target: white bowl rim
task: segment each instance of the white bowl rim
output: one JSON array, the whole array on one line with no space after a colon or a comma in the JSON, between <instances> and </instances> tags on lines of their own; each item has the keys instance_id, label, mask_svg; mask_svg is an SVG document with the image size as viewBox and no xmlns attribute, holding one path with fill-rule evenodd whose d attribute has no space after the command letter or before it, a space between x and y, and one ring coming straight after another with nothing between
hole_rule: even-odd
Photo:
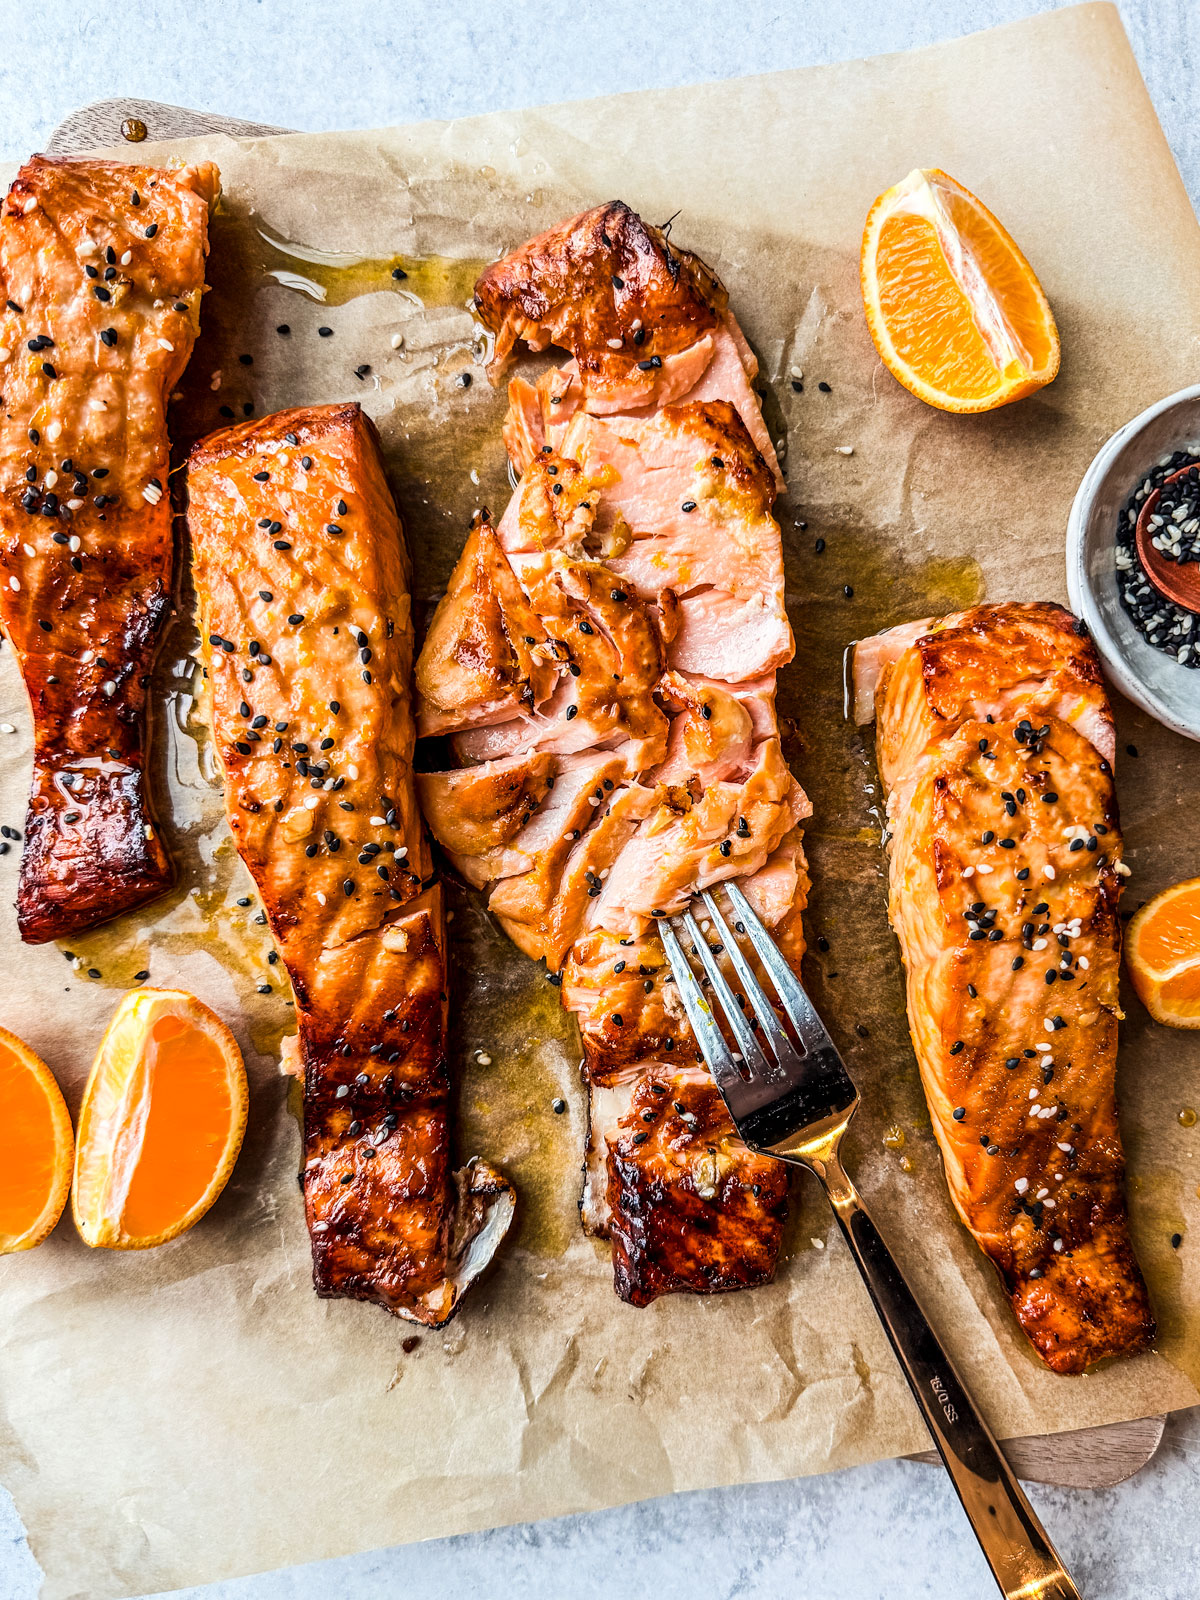
<instances>
[{"instance_id":1,"label":"white bowl rim","mask_svg":"<svg viewBox=\"0 0 1200 1600\"><path fill-rule=\"evenodd\" d=\"M1197 714L1194 722L1181 721L1175 712L1129 667L1102 614L1087 576L1084 555L1084 541L1089 515L1098 488L1127 444L1163 414L1188 402L1200 401L1200 383L1174 392L1149 406L1113 433L1093 458L1078 487L1068 518L1066 541L1067 586L1071 607L1086 623L1107 671L1123 694L1162 724L1186 738L1200 741L1200 693L1197 697Z\"/></svg>"}]
</instances>

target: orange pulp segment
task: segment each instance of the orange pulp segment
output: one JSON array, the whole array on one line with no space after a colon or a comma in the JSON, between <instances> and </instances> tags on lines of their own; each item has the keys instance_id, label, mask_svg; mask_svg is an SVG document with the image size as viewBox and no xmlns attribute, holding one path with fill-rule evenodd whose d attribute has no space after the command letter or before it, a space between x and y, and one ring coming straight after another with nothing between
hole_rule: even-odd
<instances>
[{"instance_id":1,"label":"orange pulp segment","mask_svg":"<svg viewBox=\"0 0 1200 1600\"><path fill-rule=\"evenodd\" d=\"M1191 878L1165 890L1140 909L1130 921L1125 943L1126 963L1137 995L1157 1021L1179 1028L1200 1029L1200 878Z\"/></svg>"},{"instance_id":2,"label":"orange pulp segment","mask_svg":"<svg viewBox=\"0 0 1200 1600\"><path fill-rule=\"evenodd\" d=\"M1056 323L1038 279L1013 239L983 203L940 169L918 169L876 199L865 227L859 266L866 321L881 358L900 383L929 404L956 413L982 412L1010 403L1049 383L1058 372L1060 353Z\"/></svg>"},{"instance_id":3,"label":"orange pulp segment","mask_svg":"<svg viewBox=\"0 0 1200 1600\"><path fill-rule=\"evenodd\" d=\"M0 1028L0 1254L29 1250L43 1241L54 1228L64 1208L70 1184L73 1144L71 1121L61 1091L47 1066L19 1037Z\"/></svg>"},{"instance_id":4,"label":"orange pulp segment","mask_svg":"<svg viewBox=\"0 0 1200 1600\"><path fill-rule=\"evenodd\" d=\"M88 1245L111 1248L143 1248L173 1240L200 1219L220 1194L236 1161L245 1128L248 1099L244 1067L238 1045L226 1025L202 1002L183 991L144 989L125 995L107 1029L87 1084L79 1120L73 1209L78 1230Z\"/></svg>"}]
</instances>

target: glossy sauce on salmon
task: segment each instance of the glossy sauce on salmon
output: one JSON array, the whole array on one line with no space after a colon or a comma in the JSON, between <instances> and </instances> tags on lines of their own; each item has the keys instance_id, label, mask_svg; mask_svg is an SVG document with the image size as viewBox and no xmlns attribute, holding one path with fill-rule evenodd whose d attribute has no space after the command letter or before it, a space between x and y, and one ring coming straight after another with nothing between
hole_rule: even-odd
<instances>
[{"instance_id":1,"label":"glossy sauce on salmon","mask_svg":"<svg viewBox=\"0 0 1200 1600\"><path fill-rule=\"evenodd\" d=\"M31 703L34 725L34 764L18 890L18 923L23 940L36 944L86 929L160 895L173 877L146 793L147 686L159 635L171 603L173 543L165 405L188 361L198 328L207 246L208 210L217 193L217 170L209 164L170 171L106 161L56 161L38 156L22 167L0 211L0 348L0 621L16 652Z\"/></svg>"},{"instance_id":2,"label":"glossy sauce on salmon","mask_svg":"<svg viewBox=\"0 0 1200 1600\"><path fill-rule=\"evenodd\" d=\"M735 1289L767 1281L775 1269L786 1202L786 1169L741 1144L695 1047L653 924L703 888L736 877L798 964L807 877L799 827L810 806L782 757L774 707L775 674L794 649L784 603L781 537L771 508L782 479L751 383L757 365L728 308L726 292L705 266L617 201L565 222L489 268L476 287L476 308L496 337L494 379L519 345L569 353L535 385L514 375L504 438L520 482L498 526L479 517L431 626L416 669L419 733L446 739L458 766L418 776L421 803L435 837L521 949L544 964L580 1025L591 1116L582 1215L588 1232L612 1239L616 1292L639 1306L666 1292Z\"/></svg>"},{"instance_id":3,"label":"glossy sauce on salmon","mask_svg":"<svg viewBox=\"0 0 1200 1600\"><path fill-rule=\"evenodd\" d=\"M401 1317L435 1326L445 1323L504 1235L513 1213L513 1192L501 1175L478 1158L452 1172L445 1035L447 1000L445 915L413 789L412 644L408 558L373 427L355 403L290 411L216 433L195 446L188 464L189 524L215 742L225 774L227 813L235 842L256 881L297 1000L298 1040L292 1042L292 1065L304 1083L304 1192L318 1293L375 1301Z\"/></svg>"},{"instance_id":4,"label":"glossy sauce on salmon","mask_svg":"<svg viewBox=\"0 0 1200 1600\"><path fill-rule=\"evenodd\" d=\"M989 606L892 630L856 646L855 683L858 721L876 720L880 772L888 795L890 913L906 964L910 1028L951 1195L964 1223L997 1267L1019 1321L1042 1359L1056 1372L1077 1373L1103 1357L1142 1351L1155 1334L1147 1292L1130 1244L1123 1191L1124 1166L1115 1098L1122 847L1113 781L1114 725L1094 649L1071 614L1051 604Z\"/></svg>"}]
</instances>

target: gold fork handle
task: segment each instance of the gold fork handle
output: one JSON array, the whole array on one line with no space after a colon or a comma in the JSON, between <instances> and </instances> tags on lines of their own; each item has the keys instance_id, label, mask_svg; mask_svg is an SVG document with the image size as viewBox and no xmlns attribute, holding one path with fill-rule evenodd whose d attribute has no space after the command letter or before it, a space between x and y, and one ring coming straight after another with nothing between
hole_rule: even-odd
<instances>
[{"instance_id":1,"label":"gold fork handle","mask_svg":"<svg viewBox=\"0 0 1200 1600\"><path fill-rule=\"evenodd\" d=\"M1009 1600L1081 1600L1078 1592L983 1418L979 1414L841 1164L835 1139L820 1156L808 1155L802 1160L821 1180L904 1373L1000 1589Z\"/></svg>"}]
</instances>

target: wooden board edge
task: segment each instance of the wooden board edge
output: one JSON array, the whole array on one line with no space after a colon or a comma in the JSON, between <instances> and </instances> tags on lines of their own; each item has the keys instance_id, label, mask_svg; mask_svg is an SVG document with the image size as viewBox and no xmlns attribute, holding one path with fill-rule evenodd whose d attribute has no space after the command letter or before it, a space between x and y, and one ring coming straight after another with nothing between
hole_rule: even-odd
<instances>
[{"instance_id":1,"label":"wooden board edge","mask_svg":"<svg viewBox=\"0 0 1200 1600\"><path fill-rule=\"evenodd\" d=\"M45 153L54 156L74 156L91 150L122 145L122 123L130 118L145 123L148 139L155 140L189 137L211 133L226 133L235 137L252 137L285 133L293 130L136 98L114 98L91 103L72 113L54 129L47 144ZM137 142L128 141L131 160L137 152Z\"/></svg>"},{"instance_id":2,"label":"wooden board edge","mask_svg":"<svg viewBox=\"0 0 1200 1600\"><path fill-rule=\"evenodd\" d=\"M1138 1473L1151 1461L1161 1444L1167 1419L1167 1413L1129 1421L1046 1435L1018 1437L1001 1442L1001 1447L1019 1479L1059 1486L1095 1489L1115 1486ZM940 1458L934 1449L903 1457L907 1460L939 1464Z\"/></svg>"}]
</instances>

